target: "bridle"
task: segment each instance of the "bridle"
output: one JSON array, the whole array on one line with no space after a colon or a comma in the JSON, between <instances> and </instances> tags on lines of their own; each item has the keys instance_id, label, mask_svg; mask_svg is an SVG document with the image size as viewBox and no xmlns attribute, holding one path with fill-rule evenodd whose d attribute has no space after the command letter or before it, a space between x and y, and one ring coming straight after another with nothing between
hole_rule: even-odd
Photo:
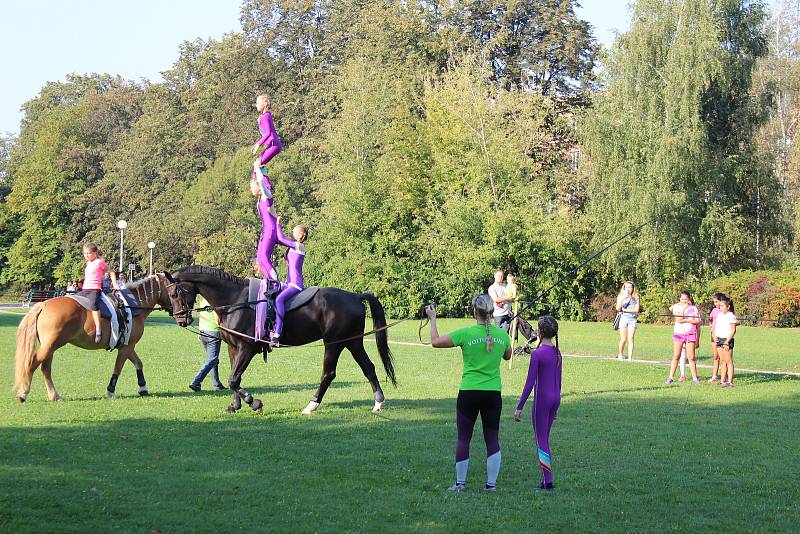
<instances>
[{"instance_id":1,"label":"bridle","mask_svg":"<svg viewBox=\"0 0 800 534\"><path fill-rule=\"evenodd\" d=\"M179 281L174 280L171 276L166 276L168 282L165 286L169 299L173 306L170 314L173 318L186 321L187 325L193 322L192 314L193 310L188 304L189 298L189 294L187 290L181 286Z\"/></svg>"}]
</instances>

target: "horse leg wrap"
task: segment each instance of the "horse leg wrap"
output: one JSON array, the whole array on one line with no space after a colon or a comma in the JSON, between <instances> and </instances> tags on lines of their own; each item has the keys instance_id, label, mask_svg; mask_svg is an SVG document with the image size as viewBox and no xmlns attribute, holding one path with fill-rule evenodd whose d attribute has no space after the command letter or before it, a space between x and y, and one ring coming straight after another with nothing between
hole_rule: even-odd
<instances>
[{"instance_id":1,"label":"horse leg wrap","mask_svg":"<svg viewBox=\"0 0 800 534\"><path fill-rule=\"evenodd\" d=\"M146 386L146 383L142 368L136 370L137 377L137 381L139 386L142 387Z\"/></svg>"},{"instance_id":2,"label":"horse leg wrap","mask_svg":"<svg viewBox=\"0 0 800 534\"><path fill-rule=\"evenodd\" d=\"M107 391L110 393L114 393L116 388L116 386L119 376L118 374L112 374L110 381L107 387Z\"/></svg>"}]
</instances>

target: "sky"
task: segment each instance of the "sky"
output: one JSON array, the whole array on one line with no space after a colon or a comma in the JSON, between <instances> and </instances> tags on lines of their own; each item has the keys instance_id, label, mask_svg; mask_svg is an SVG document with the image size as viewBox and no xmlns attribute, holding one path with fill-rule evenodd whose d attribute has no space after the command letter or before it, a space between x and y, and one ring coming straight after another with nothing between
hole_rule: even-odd
<instances>
[{"instance_id":1,"label":"sky","mask_svg":"<svg viewBox=\"0 0 800 534\"><path fill-rule=\"evenodd\" d=\"M162 81L159 73L170 68L178 57L180 43L198 38L220 39L226 33L240 30L239 18L240 0L139 0L135 3L104 0L40 0L34 3L15 0L0 0L0 48L3 52L0 77L0 133L18 134L22 104L37 95L47 81L63 81L67 74L104 73L117 74L128 80L148 79L154 82ZM629 0L581 0L577 15L593 24L595 37L605 46L611 45L615 31L624 32L629 24L627 5Z\"/></svg>"}]
</instances>

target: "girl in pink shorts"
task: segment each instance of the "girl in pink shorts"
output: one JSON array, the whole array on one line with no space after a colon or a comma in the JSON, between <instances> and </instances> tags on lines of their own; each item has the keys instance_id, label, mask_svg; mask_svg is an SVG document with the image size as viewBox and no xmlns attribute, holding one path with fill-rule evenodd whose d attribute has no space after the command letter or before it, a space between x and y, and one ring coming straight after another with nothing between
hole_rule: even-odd
<instances>
[{"instance_id":1,"label":"girl in pink shorts","mask_svg":"<svg viewBox=\"0 0 800 534\"><path fill-rule=\"evenodd\" d=\"M670 311L675 318L675 324L673 334L673 355L669 376L665 384L672 384L681 354L682 349L685 345L690 366L690 370L694 384L700 384L696 366L696 347L698 339L698 326L701 322L699 312L687 290L680 293L680 301L670 307Z\"/></svg>"}]
</instances>

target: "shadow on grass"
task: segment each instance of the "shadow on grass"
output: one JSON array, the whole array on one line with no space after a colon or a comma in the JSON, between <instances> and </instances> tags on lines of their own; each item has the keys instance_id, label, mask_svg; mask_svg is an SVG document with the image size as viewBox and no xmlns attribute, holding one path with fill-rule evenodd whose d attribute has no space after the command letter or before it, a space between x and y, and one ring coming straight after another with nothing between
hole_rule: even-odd
<instances>
[{"instance_id":1,"label":"shadow on grass","mask_svg":"<svg viewBox=\"0 0 800 534\"><path fill-rule=\"evenodd\" d=\"M310 395L314 393L319 386L319 383L309 383L305 384L296 384L277 386L263 386L245 387L246 390L255 396L286 393L298 391L308 391ZM221 397L230 397L231 393L230 389L219 390L207 389L203 389L199 392L190 391L187 384L187 391L159 391L151 392L149 397L154 398L175 398L190 397L194 398L206 396ZM329 390L334 389L347 388L355 385L362 384L362 382L350 381L335 381L330 385ZM105 398L105 395L95 395L97 396L75 397L68 397L65 401L84 401L101 400ZM118 394L117 399L128 398L135 398L140 396L134 394L128 394L126 395ZM364 384L369 384L365 380Z\"/></svg>"},{"instance_id":2,"label":"shadow on grass","mask_svg":"<svg viewBox=\"0 0 800 534\"><path fill-rule=\"evenodd\" d=\"M588 524L600 530L653 530L667 523L673 528L791 530L800 519L796 503L799 465L789 460L800 446L799 395L776 402L729 402L702 398L691 404L674 388L664 388L665 396L646 398L565 395L551 439L558 492L543 498L530 492L539 479L530 424L530 403L521 424L511 421L515 398L505 397L501 431L503 466L499 481L502 491L490 496L475 491L458 497L443 491L452 479L455 399L391 399L383 416L355 412L366 407L362 401L325 403L312 418L278 410L256 418L252 414L218 415L209 421L182 420L176 414L49 426L0 427L0 501L0 523L9 531L53 531L55 521L76 531L215 530L297 531L332 530L489 531L501 524L510 531L528 530L533 513L542 528L583 531ZM485 475L479 422L473 440L469 484L475 488ZM695 505L713 494L715 505L698 514L674 514ZM714 462L701 457L701 451L713 451ZM655 388L618 389L621 394ZM742 387L729 392L734 396L746 390ZM717 424L722 416L732 424Z\"/></svg>"},{"instance_id":3,"label":"shadow on grass","mask_svg":"<svg viewBox=\"0 0 800 534\"><path fill-rule=\"evenodd\" d=\"M50 531L55 518L76 530L227 530L233 517L237 529L291 531L327 530L376 530L402 526L400 530L474 531L495 529L499 521L510 530L529 529L532 512L543 527L574 531L591 524L602 530L647 530L667 523L673 527L791 529L800 518L796 507L798 466L787 457L800 447L798 396L778 402L701 402L691 405L678 395L644 399L606 398L599 393L630 393L660 388L646 387L566 394L551 439L558 492L545 501L529 493L539 476L534 462L528 403L523 424L511 422L515 398L505 397L501 433L503 448L502 492L490 497L476 492L456 498L443 491L451 479L455 399L390 399L382 417L358 412L366 406L362 401L324 403L312 418L273 411L259 418L243 414L216 417L213 421L186 421L171 415L42 427L0 427L0 487L15 489L0 493L0 522L10 530ZM482 438L476 427L469 481L475 487L484 475ZM673 514L714 494L716 505L700 514ZM729 391L733 396L746 390L748 385L778 381L782 377L742 376L742 387ZM317 387L310 383L273 388L253 388L259 393L277 393ZM712 451L726 462L700 461L699 451ZM722 417L734 424L709 425L709 419ZM678 389L662 388L668 396ZM334 388L352 385L334 382ZM680 468L689 460L692 469ZM783 422L771 429L771 421Z\"/></svg>"}]
</instances>

